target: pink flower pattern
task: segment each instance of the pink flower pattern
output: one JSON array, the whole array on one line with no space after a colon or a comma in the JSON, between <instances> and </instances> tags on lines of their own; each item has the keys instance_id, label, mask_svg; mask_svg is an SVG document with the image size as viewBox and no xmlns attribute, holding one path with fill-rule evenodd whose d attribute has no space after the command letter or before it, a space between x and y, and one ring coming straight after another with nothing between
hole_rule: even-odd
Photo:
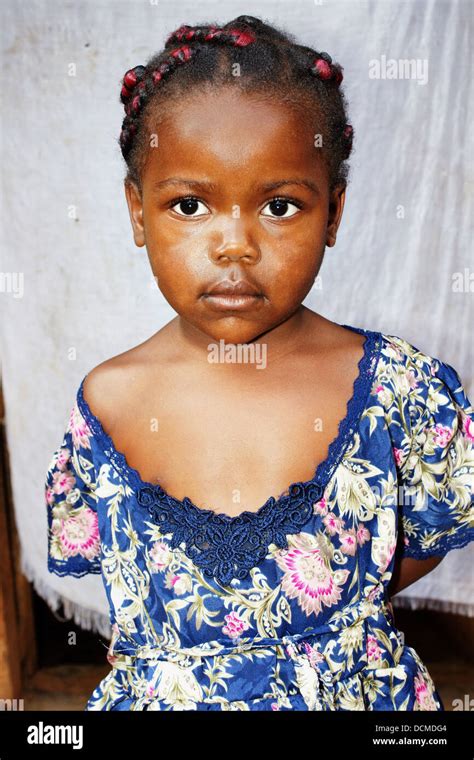
<instances>
[{"instance_id":1,"label":"pink flower pattern","mask_svg":"<svg viewBox=\"0 0 474 760\"><path fill-rule=\"evenodd\" d=\"M471 444L474 444L474 420L463 411L461 414L463 422L462 429L465 436Z\"/></svg>"},{"instance_id":2,"label":"pink flower pattern","mask_svg":"<svg viewBox=\"0 0 474 760\"><path fill-rule=\"evenodd\" d=\"M69 517L61 521L58 531L63 555L65 559L79 555L89 560L97 557L100 551L100 540L97 513L88 507L81 509L78 515Z\"/></svg>"},{"instance_id":3,"label":"pink flower pattern","mask_svg":"<svg viewBox=\"0 0 474 760\"><path fill-rule=\"evenodd\" d=\"M433 440L436 445L445 448L448 444L452 437L453 433L452 429L446 426L440 424L436 424L433 430Z\"/></svg>"},{"instance_id":4,"label":"pink flower pattern","mask_svg":"<svg viewBox=\"0 0 474 760\"><path fill-rule=\"evenodd\" d=\"M226 620L226 625L222 627L222 632L232 638L239 638L244 631L249 629L249 625L233 611L231 613L224 616L225 622Z\"/></svg>"},{"instance_id":5,"label":"pink flower pattern","mask_svg":"<svg viewBox=\"0 0 474 760\"><path fill-rule=\"evenodd\" d=\"M66 494L70 492L74 486L76 481L74 474L68 470L57 470L53 475L53 481L52 492L58 494Z\"/></svg>"},{"instance_id":6,"label":"pink flower pattern","mask_svg":"<svg viewBox=\"0 0 474 760\"><path fill-rule=\"evenodd\" d=\"M319 547L308 542L303 533L293 537L292 546L288 551L280 550L276 555L277 564L284 572L281 584L286 595L297 600L302 610L308 615L317 614L321 612L323 605L329 607L335 605L340 601L342 593L342 587L350 574L348 570L339 570L333 571L328 562L322 555Z\"/></svg>"},{"instance_id":7,"label":"pink flower pattern","mask_svg":"<svg viewBox=\"0 0 474 760\"><path fill-rule=\"evenodd\" d=\"M424 677L421 671L418 672L414 679L415 687L415 710L432 711L437 709L433 693L433 686Z\"/></svg>"},{"instance_id":8,"label":"pink flower pattern","mask_svg":"<svg viewBox=\"0 0 474 760\"><path fill-rule=\"evenodd\" d=\"M149 554L153 564L153 572L162 572L167 569L168 566L171 561L172 555L168 544L163 541L156 541L150 551Z\"/></svg>"},{"instance_id":9,"label":"pink flower pattern","mask_svg":"<svg viewBox=\"0 0 474 760\"><path fill-rule=\"evenodd\" d=\"M341 544L341 548L344 553L350 555L355 556L356 551L357 547L357 537L354 529L350 529L340 533L339 538Z\"/></svg>"},{"instance_id":10,"label":"pink flower pattern","mask_svg":"<svg viewBox=\"0 0 474 760\"><path fill-rule=\"evenodd\" d=\"M379 662L382 658L382 649L379 645L377 638L373 635L369 634L367 637L367 655L369 663Z\"/></svg>"}]
</instances>

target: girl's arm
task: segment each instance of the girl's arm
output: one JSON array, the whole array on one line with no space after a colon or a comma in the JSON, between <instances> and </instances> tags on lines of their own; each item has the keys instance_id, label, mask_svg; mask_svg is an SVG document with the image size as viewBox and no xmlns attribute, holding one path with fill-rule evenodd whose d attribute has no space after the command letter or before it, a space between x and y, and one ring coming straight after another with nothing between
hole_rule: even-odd
<instances>
[{"instance_id":1,"label":"girl's arm","mask_svg":"<svg viewBox=\"0 0 474 760\"><path fill-rule=\"evenodd\" d=\"M395 563L393 575L388 587L388 593L390 597L396 594L433 570L442 560L445 556L434 556L421 560L408 557L402 558L399 563Z\"/></svg>"}]
</instances>

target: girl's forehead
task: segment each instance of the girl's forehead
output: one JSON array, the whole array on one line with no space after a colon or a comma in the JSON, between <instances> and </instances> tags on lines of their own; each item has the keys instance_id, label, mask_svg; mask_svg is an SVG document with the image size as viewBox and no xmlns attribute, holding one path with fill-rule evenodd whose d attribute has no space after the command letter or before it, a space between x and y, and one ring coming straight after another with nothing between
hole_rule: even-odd
<instances>
[{"instance_id":1,"label":"girl's forehead","mask_svg":"<svg viewBox=\"0 0 474 760\"><path fill-rule=\"evenodd\" d=\"M223 102L214 96L195 97L184 103L180 103L172 110L167 109L158 122L150 128L150 136L156 133L156 147L150 149L148 165L152 171L165 174L185 171L190 165L199 171L211 167L254 173L262 171L269 162L277 172L289 172L319 164L321 149L315 147L315 135L319 125L301 119L300 114L284 103L239 93L232 95L227 93Z\"/></svg>"},{"instance_id":2,"label":"girl's forehead","mask_svg":"<svg viewBox=\"0 0 474 760\"><path fill-rule=\"evenodd\" d=\"M314 142L312 135L316 129L322 131L322 119L303 110L296 100L293 104L256 92L243 92L236 88L223 87L214 92L198 92L183 99L174 99L163 104L163 109L156 108L156 131L164 137L169 135L191 143L204 140L209 143L216 139L237 142L243 146L254 139L271 141L276 139L292 141L296 140Z\"/></svg>"}]
</instances>

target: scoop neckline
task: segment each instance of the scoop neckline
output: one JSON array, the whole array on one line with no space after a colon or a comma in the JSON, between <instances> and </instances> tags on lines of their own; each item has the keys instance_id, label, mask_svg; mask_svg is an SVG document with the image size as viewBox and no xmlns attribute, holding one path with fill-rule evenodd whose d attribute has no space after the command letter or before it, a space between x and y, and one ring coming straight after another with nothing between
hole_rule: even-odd
<instances>
[{"instance_id":1,"label":"scoop neckline","mask_svg":"<svg viewBox=\"0 0 474 760\"><path fill-rule=\"evenodd\" d=\"M339 421L336 435L329 445L326 458L317 465L310 480L293 482L277 497L271 496L256 510L245 510L236 515L230 515L205 507L199 507L187 496L180 499L171 495L159 484L155 484L143 479L138 470L129 464L125 454L117 449L111 436L105 431L99 418L93 413L83 395L83 385L88 373L82 378L76 398L78 408L93 434L101 443L104 452L116 470L134 490L137 497L142 490L148 490L156 497L165 499L169 503L190 510L196 518L228 525L239 523L243 520L256 521L268 512L268 506L279 505L294 492L299 493L313 486L318 486L321 496L348 447L365 408L379 361L383 337L382 333L341 323L340 326L364 335L363 353L358 362L358 372L352 386L352 394L346 405L346 415Z\"/></svg>"}]
</instances>

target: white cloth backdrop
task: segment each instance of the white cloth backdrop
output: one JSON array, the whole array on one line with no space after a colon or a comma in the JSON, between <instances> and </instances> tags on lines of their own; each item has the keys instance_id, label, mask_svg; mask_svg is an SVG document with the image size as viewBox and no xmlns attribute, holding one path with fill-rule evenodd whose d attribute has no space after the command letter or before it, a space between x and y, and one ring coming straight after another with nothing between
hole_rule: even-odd
<instances>
[{"instance_id":1,"label":"white cloth backdrop","mask_svg":"<svg viewBox=\"0 0 474 760\"><path fill-rule=\"evenodd\" d=\"M62 601L65 614L83 626L109 635L108 607L100 576L58 578L48 572L43 486L47 465L61 438L80 379L100 362L141 342L176 315L154 285L144 249L134 247L122 186L123 168L116 139L121 127L120 80L127 68L143 62L180 23L224 22L244 13L260 16L292 32L303 43L328 52L344 66L344 85L356 134L350 186L336 248L328 249L321 273L322 288L315 287L304 303L331 319L404 337L426 352L452 364L458 370L472 402L474 387L472 344L472 295L466 285L457 293L452 286L453 273L469 273L469 229L467 129L474 122L469 91L472 80L468 46L469 2L354 2L203 2L81 1L65 6L54 0L21 4L11 2L2 8L2 65L3 271L2 369L15 513L21 541L21 567L41 596L57 611ZM473 545L450 553L436 570L395 597L395 604L448 610L474 616ZM428 61L428 79L369 79L369 61L387 58Z\"/></svg>"}]
</instances>

